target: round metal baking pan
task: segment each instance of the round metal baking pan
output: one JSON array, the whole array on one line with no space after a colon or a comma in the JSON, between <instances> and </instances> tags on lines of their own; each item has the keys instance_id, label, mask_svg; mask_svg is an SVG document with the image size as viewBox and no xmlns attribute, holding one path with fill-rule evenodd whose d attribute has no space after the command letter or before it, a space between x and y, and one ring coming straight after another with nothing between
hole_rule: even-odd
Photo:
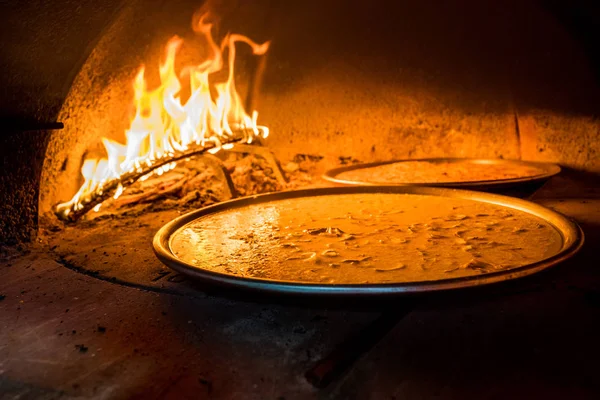
<instances>
[{"instance_id":1,"label":"round metal baking pan","mask_svg":"<svg viewBox=\"0 0 600 400\"><path fill-rule=\"evenodd\" d=\"M177 218L163 226L154 237L153 244L156 255L163 263L177 271L208 284L256 291L271 294L308 295L342 297L402 295L440 291L473 287L525 277L555 265L573 256L582 246L584 239L583 233L577 224L558 213L534 203L510 197L482 192L442 188L406 186L402 187L384 186L359 186L357 187L331 187L272 193L231 200L194 211ZM200 268L182 261L173 254L170 245L170 239L175 232L194 220L217 213L251 205L293 198L356 193L377 193L412 194L467 199L497 205L531 214L548 222L561 235L562 243L560 251L553 256L537 262L506 270L477 275L420 282L369 284L326 284L280 281L269 279L240 277L232 274L220 273Z\"/></svg>"},{"instance_id":2,"label":"round metal baking pan","mask_svg":"<svg viewBox=\"0 0 600 400\"><path fill-rule=\"evenodd\" d=\"M541 185L551 177L560 173L561 169L558 165L554 164L517 160L497 159L451 158L425 158L423 159L409 159L357 164L349 166L332 169L326 172L322 177L326 180L339 185L350 186L378 186L382 185L389 186L423 186L436 187L459 188L474 190L489 191L499 191L527 186ZM345 172L376 167L390 164L415 161L418 162L441 163L463 163L472 164L475 168L479 165L516 166L536 168L541 172L535 175L505 179L470 181L444 182L408 182L386 183L374 182L366 180L351 180L338 178L339 175Z\"/></svg>"}]
</instances>

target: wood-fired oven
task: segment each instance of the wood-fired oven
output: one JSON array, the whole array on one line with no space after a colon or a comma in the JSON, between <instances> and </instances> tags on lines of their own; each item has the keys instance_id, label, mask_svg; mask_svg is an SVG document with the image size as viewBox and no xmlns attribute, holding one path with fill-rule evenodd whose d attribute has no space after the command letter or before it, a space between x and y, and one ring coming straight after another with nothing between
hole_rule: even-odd
<instances>
[{"instance_id":1,"label":"wood-fired oven","mask_svg":"<svg viewBox=\"0 0 600 400\"><path fill-rule=\"evenodd\" d=\"M0 397L13 398L394 398L470 398L493 397L595 398L600 392L593 373L600 348L595 341L600 293L595 245L599 243L600 205L599 54L596 40L600 11L593 1L511 0L497 2L457 1L225 0L37 1L2 4L2 53L0 213ZM501 193L521 197L566 215L582 227L587 242L581 253L549 271L518 280L461 291L423 296L362 296L359 289L343 299L248 292L197 281L164 265L153 254L152 239L160 227L185 213L236 198L286 190L323 188L333 185L321 175L364 163L432 158L469 159L558 164L532 185ZM338 228L308 228L304 235L329 234L328 249L314 256L337 257L337 243L356 239ZM428 232L429 243L444 238L470 251L472 246L463 236ZM362 255L326 264L334 268L372 258ZM476 253L468 264L479 274L483 264ZM579 235L568 256L574 255L584 240ZM529 204L515 199L515 208L526 209ZM398 263L379 273L407 267Z\"/></svg>"}]
</instances>

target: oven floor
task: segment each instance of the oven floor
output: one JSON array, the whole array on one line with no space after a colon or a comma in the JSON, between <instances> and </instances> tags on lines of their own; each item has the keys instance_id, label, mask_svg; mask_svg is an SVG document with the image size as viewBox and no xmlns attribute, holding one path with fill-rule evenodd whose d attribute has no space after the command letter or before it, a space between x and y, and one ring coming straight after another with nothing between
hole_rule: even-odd
<instances>
[{"instance_id":1,"label":"oven floor","mask_svg":"<svg viewBox=\"0 0 600 400\"><path fill-rule=\"evenodd\" d=\"M315 389L303 376L314 363L382 313L379 308L327 308L317 305L309 307L246 302L197 292L194 296L175 291L155 291L81 273L57 263L45 244L38 244L26 255L4 262L0 271L0 398L219 398L262 399L329 398L383 399L418 398L599 398L600 388L596 374L600 351L600 281L598 247L600 243L600 194L596 181L557 177L536 193L533 199L578 220L586 233L586 243L580 254L562 265L507 288L444 297L444 302L424 301L398 323L387 335L353 364L345 374L324 389Z\"/></svg>"}]
</instances>

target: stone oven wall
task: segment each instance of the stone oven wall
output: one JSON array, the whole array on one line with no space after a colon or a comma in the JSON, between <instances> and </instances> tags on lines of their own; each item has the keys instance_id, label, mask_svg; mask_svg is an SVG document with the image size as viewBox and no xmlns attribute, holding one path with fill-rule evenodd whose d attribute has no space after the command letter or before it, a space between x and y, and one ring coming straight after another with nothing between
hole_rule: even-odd
<instances>
[{"instance_id":1,"label":"stone oven wall","mask_svg":"<svg viewBox=\"0 0 600 400\"><path fill-rule=\"evenodd\" d=\"M558 162L597 170L598 125L592 116L582 114L577 102L584 103L596 79L583 47L550 11L533 2L505 2L489 4L470 0L454 2L376 2L332 0L292 2L271 0L249 1L213 1L203 6L221 16L220 31L236 31L260 41L272 39L265 79L258 105L261 121L273 130L268 145L283 159L298 153L318 154L333 159L347 155L363 161L394 158L443 156L520 158ZM180 0L168 2L152 1L128 2L110 25L77 76L58 117L66 128L50 142L42 186L41 203L43 211L59 200L70 197L79 183L77 179L83 156L102 152L98 139L103 136L121 139L131 114L131 80L142 62L154 70L162 56L163 44L175 33L191 41L190 17L199 3ZM240 72L242 82L251 58L242 58ZM196 50L191 45L184 54L193 59Z\"/></svg>"}]
</instances>

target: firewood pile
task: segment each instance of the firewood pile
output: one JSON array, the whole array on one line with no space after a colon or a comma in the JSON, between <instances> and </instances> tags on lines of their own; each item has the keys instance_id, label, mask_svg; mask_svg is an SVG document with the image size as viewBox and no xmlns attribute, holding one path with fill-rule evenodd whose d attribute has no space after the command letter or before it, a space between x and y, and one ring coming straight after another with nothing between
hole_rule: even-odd
<instances>
[{"instance_id":1,"label":"firewood pile","mask_svg":"<svg viewBox=\"0 0 600 400\"><path fill-rule=\"evenodd\" d=\"M228 200L235 194L242 196L313 186L316 180L314 170L319 160L298 156L291 161L283 164L282 168L287 179L285 185L278 180L270 163L259 155L231 153L221 157L221 163L202 157L191 158L185 161L180 161L174 169L160 176L153 176L146 180L137 182L127 188L119 198L105 201L98 212L87 213L85 219L94 219L104 217L133 216L145 212L175 209L186 211ZM219 167L224 167L232 182L237 193L232 193L228 186L223 172Z\"/></svg>"}]
</instances>

